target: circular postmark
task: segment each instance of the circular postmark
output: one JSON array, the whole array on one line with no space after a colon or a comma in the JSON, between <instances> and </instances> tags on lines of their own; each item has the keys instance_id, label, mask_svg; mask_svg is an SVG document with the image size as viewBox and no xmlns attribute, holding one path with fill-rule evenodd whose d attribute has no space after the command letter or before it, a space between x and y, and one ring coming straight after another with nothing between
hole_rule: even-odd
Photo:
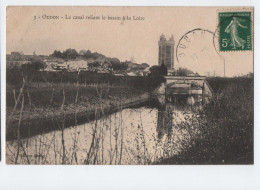
<instances>
[{"instance_id":1,"label":"circular postmark","mask_svg":"<svg viewBox=\"0 0 260 190\"><path fill-rule=\"evenodd\" d=\"M219 73L217 68L219 65L223 65L223 60L216 51L213 42L216 37L212 31L205 29L199 28L191 30L184 34L180 39L177 45L176 50L176 59L179 67L186 68L201 75L215 75Z\"/></svg>"},{"instance_id":2,"label":"circular postmark","mask_svg":"<svg viewBox=\"0 0 260 190\"><path fill-rule=\"evenodd\" d=\"M192 40L196 38L200 41L205 41L205 36L208 37L212 36L213 39L214 33L214 32L205 29L197 28L192 30L191 30L184 34L180 39L177 45L176 50L176 57L178 62L180 62L182 57L186 56L185 52L189 47L190 46L191 46L193 41ZM201 42L200 44L202 44ZM202 46L201 47L202 49Z\"/></svg>"}]
</instances>

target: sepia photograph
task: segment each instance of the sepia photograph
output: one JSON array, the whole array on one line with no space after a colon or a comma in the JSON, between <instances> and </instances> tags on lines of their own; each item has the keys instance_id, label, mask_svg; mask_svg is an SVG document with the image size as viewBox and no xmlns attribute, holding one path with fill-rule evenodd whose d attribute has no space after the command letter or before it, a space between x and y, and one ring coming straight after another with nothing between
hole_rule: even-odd
<instances>
[{"instance_id":1,"label":"sepia photograph","mask_svg":"<svg viewBox=\"0 0 260 190\"><path fill-rule=\"evenodd\" d=\"M6 164L13 165L222 165L254 165L254 7L178 7L90 6L7 6L6 11L6 125L5 159Z\"/></svg>"}]
</instances>

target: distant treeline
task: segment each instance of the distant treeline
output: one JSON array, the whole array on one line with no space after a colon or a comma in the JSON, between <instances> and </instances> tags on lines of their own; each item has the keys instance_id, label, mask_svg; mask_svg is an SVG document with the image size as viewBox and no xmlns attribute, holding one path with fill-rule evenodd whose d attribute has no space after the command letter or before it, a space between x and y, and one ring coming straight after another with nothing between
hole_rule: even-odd
<instances>
[{"instance_id":1,"label":"distant treeline","mask_svg":"<svg viewBox=\"0 0 260 190\"><path fill-rule=\"evenodd\" d=\"M207 80L209 84L214 92L215 93L217 93L221 91L225 88L231 84L237 85L238 84L243 85L241 86L246 86L253 82L253 78L239 77L230 78L224 77L208 77Z\"/></svg>"},{"instance_id":2,"label":"distant treeline","mask_svg":"<svg viewBox=\"0 0 260 190\"><path fill-rule=\"evenodd\" d=\"M109 57L97 52L92 52L89 50L81 50L78 52L74 49L69 48L64 51L55 50L50 56L51 57L57 58L65 60L73 60L78 58L87 60L91 60L93 61L88 64L90 67L96 67L101 66L102 63L106 63L110 68L113 68L113 70L127 70L128 68L139 69L143 70L144 69L147 67L149 67L149 64L145 63L138 64L131 61L127 61L127 60L123 62L118 59L119 58L113 57L114 58Z\"/></svg>"},{"instance_id":3,"label":"distant treeline","mask_svg":"<svg viewBox=\"0 0 260 190\"><path fill-rule=\"evenodd\" d=\"M87 59L96 59L100 58L102 59L106 58L106 56L102 54L95 52L92 53L90 50L82 50L79 52L78 52L74 49L69 48L64 51L55 50L50 56L63 59L75 59L80 56L81 56Z\"/></svg>"},{"instance_id":4,"label":"distant treeline","mask_svg":"<svg viewBox=\"0 0 260 190\"><path fill-rule=\"evenodd\" d=\"M83 71L79 72L46 72L36 71L32 73L31 72L30 76L26 75L26 81L38 83L44 82L53 83L75 83L79 82L81 84L102 84L117 85L121 85L135 88L140 89L151 90L157 87L160 83L165 81L164 76L115 76L108 74L98 74L91 72ZM11 71L13 72L7 71L7 82L9 85L13 85L17 87L21 86L23 81L23 73L18 71L14 73L14 70Z\"/></svg>"}]
</instances>

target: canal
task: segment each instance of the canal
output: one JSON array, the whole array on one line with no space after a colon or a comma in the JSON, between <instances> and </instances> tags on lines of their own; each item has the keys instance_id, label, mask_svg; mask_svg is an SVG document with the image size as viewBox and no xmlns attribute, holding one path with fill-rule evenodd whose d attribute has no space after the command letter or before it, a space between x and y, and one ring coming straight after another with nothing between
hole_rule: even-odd
<instances>
[{"instance_id":1,"label":"canal","mask_svg":"<svg viewBox=\"0 0 260 190\"><path fill-rule=\"evenodd\" d=\"M134 108L127 108L112 114L106 116L83 124L49 132L44 134L34 136L22 139L18 149L18 140L8 141L6 145L6 151L7 163L12 164L16 163L19 164L111 164L115 165L120 164L151 164L164 158L168 158L179 153L187 148L191 137L189 130L193 130L191 124L194 120L195 111L199 107L181 106L175 106L171 104L167 104L163 106L141 106Z\"/></svg>"}]
</instances>

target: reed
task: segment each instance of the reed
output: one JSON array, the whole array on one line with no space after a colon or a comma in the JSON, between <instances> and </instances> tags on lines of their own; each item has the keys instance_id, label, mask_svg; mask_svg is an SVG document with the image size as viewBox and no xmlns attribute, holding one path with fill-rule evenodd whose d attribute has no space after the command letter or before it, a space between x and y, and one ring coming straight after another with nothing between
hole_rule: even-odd
<instances>
[{"instance_id":1,"label":"reed","mask_svg":"<svg viewBox=\"0 0 260 190\"><path fill-rule=\"evenodd\" d=\"M44 134L40 134L30 138L21 138L19 125L17 129L18 139L14 141L8 141L6 145L7 154L6 152L7 163L12 164L110 164L114 165L123 164L139 164L143 165L150 164L253 164L253 81L243 82L241 84L240 80L234 80L229 84L217 89L214 96L209 104L196 108L185 108L178 112L175 106L171 106L165 110L165 116L171 122L166 122L165 126L159 127L154 135L148 134L147 125L144 125L145 119L140 110L137 118L137 123L125 123L126 116L123 113L123 92L118 95L117 113L106 115L105 106L101 106L91 105L94 110L94 120L90 121L86 125L78 126L78 109L74 109L74 115L75 125L71 125L70 128L65 128L66 122L66 118L69 112L68 105L67 96L71 96L66 90L66 86L62 87L62 97L59 107L62 113L62 119L54 117L51 118L53 126L59 126L57 130ZM19 123L23 122L23 116L26 109L25 102L26 91L21 89L17 98L15 91L12 91L15 104L13 110L19 113L20 118ZM96 86L92 88L99 100L106 98L113 89L113 87ZM73 102L80 102L81 95L79 86L74 93ZM50 104L55 98L55 93L49 95L49 100L45 100ZM132 130L131 137L127 137L129 128ZM163 130L165 134L160 137L159 130ZM156 122L150 127L157 127ZM181 114L183 119L178 121ZM31 98L32 104L34 106L33 98ZM51 88L51 92L55 89Z\"/></svg>"}]
</instances>

